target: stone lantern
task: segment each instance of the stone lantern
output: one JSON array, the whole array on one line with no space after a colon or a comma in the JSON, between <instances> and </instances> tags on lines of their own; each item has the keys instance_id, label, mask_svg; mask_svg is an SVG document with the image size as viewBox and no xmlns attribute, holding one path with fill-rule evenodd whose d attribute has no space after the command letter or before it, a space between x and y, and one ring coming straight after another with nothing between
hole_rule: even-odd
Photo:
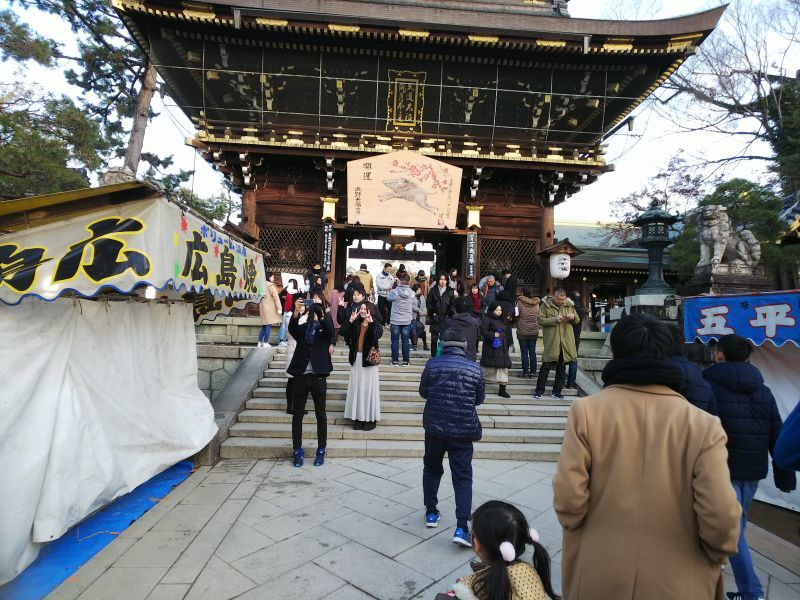
<instances>
[{"instance_id":1,"label":"stone lantern","mask_svg":"<svg viewBox=\"0 0 800 600\"><path fill-rule=\"evenodd\" d=\"M663 275L664 267L664 250L671 242L669 235L670 226L677 222L679 218L658 207L658 203L654 200L649 209L631 223L641 228L642 234L639 245L647 249L649 273L647 281L637 290L637 295L672 295L676 292L666 282Z\"/></svg>"}]
</instances>

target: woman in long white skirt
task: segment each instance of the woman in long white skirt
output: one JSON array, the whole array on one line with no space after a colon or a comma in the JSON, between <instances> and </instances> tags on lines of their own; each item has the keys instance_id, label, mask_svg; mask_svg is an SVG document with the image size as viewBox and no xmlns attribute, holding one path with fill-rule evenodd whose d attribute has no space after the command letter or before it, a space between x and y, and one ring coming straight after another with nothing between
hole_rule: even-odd
<instances>
[{"instance_id":1,"label":"woman in long white skirt","mask_svg":"<svg viewBox=\"0 0 800 600\"><path fill-rule=\"evenodd\" d=\"M374 429L381 417L380 406L380 385L378 364L380 360L379 340L383 332L383 327L375 318L375 308L373 304L362 301L341 326L340 332L349 345L349 361L351 365L344 416L352 420L354 429L368 431Z\"/></svg>"}]
</instances>

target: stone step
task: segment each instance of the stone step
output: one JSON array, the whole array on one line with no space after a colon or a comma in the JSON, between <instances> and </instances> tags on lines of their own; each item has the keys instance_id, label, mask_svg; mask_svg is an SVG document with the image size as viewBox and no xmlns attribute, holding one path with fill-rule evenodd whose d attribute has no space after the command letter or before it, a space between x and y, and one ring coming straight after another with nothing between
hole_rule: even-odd
<instances>
[{"instance_id":1,"label":"stone step","mask_svg":"<svg viewBox=\"0 0 800 600\"><path fill-rule=\"evenodd\" d=\"M407 381L412 380L412 372L418 381L423 369L412 367L393 367L390 365L380 365L380 381ZM521 385L534 386L536 382L536 377L530 378L524 378L519 375L521 370L518 366L509 370L509 384L517 384ZM271 366L264 371L264 378L274 378L285 382L287 376L283 365L277 366ZM337 377L347 379L349 376L349 364L347 369L334 369L331 374L330 379ZM548 380L550 382L554 381L555 373L551 370Z\"/></svg>"},{"instance_id":2,"label":"stone step","mask_svg":"<svg viewBox=\"0 0 800 600\"><path fill-rule=\"evenodd\" d=\"M546 405L485 403L477 407L478 415L567 417L569 406L550 406ZM421 415L424 407L424 401L385 401L381 400L381 413L413 413ZM285 411L286 405L285 398L254 398L247 401L246 409L275 410ZM328 398L326 406L328 412L344 412L345 400L341 400ZM313 405L309 398L307 409L312 413ZM240 420L246 420L241 416L248 412L243 411L239 416Z\"/></svg>"},{"instance_id":3,"label":"stone step","mask_svg":"<svg viewBox=\"0 0 800 600\"><path fill-rule=\"evenodd\" d=\"M480 420L484 429L496 428L507 429L563 430L566 424L566 417L528 416L515 416L487 415L480 415ZM240 413L239 424L267 423L287 425L291 424L292 416L285 413L284 407L268 409L248 409ZM392 413L383 411L380 426L417 427L422 426L422 415L417 413ZM352 423L349 419L345 419L342 411L327 411L329 425L348 425ZM317 422L312 410L304 417L304 423L313 423Z\"/></svg>"},{"instance_id":4,"label":"stone step","mask_svg":"<svg viewBox=\"0 0 800 600\"><path fill-rule=\"evenodd\" d=\"M416 441L358 439L329 439L326 456L330 458L357 457L405 457L422 458L424 451L424 443ZM553 462L557 460L561 444L538 444L485 442L475 442L474 451L474 458L481 458L510 460L546 461ZM247 458L252 459L291 458L291 441L279 438L230 437L221 444L221 458ZM313 458L316 446L315 439L306 437L304 450L306 457Z\"/></svg>"},{"instance_id":5,"label":"stone step","mask_svg":"<svg viewBox=\"0 0 800 600\"><path fill-rule=\"evenodd\" d=\"M343 423L328 424L328 439L358 439L391 440L424 441L424 430L421 425L413 426L386 425L382 420L375 429L367 432L353 429L349 422ZM544 429L509 429L485 428L482 441L508 443L562 443L564 431ZM230 430L230 435L237 437L272 438L291 438L291 426L287 423L273 423L245 422L235 424ZM309 439L316 435L316 425L306 422L303 426L303 437Z\"/></svg>"},{"instance_id":6,"label":"stone step","mask_svg":"<svg viewBox=\"0 0 800 600\"><path fill-rule=\"evenodd\" d=\"M405 392L417 396L419 385L419 380L404 380L400 381L384 379L381 373L380 392ZM510 381L506 389L511 396L518 395L531 399L535 384L527 380L521 379L519 383ZM327 391L342 389L347 389L349 381L348 374L334 372L327 379ZM259 381L259 389L276 389L283 391L286 385L286 377L271 376L263 378ZM562 391L564 396L578 396L577 390L567 389ZM486 386L487 390L497 390L497 384L488 382Z\"/></svg>"},{"instance_id":7,"label":"stone step","mask_svg":"<svg viewBox=\"0 0 800 600\"><path fill-rule=\"evenodd\" d=\"M501 398L497 393L497 385L490 385L486 394L484 403L489 405L494 404L504 404L525 405L533 403L531 388L526 393L511 393L511 398ZM416 391L397 391L387 390L381 385L380 399L382 403L387 401L402 402L424 402ZM285 389L281 387L257 387L252 394L252 398L274 398L285 399ZM574 391L570 390L572 395L565 395L563 400L558 399L548 396L536 401L537 404L557 406L570 406L576 396ZM339 387L332 387L329 382L326 398L328 402L335 400L346 401L347 391L346 382Z\"/></svg>"}]
</instances>

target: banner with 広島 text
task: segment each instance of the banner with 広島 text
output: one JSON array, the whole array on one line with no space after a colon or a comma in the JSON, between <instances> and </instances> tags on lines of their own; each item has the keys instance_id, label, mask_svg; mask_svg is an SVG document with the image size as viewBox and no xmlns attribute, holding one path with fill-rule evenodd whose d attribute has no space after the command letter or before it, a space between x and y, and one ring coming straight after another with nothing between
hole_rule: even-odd
<instances>
[{"instance_id":1,"label":"banner with \u5e83\u5cf6 text","mask_svg":"<svg viewBox=\"0 0 800 600\"><path fill-rule=\"evenodd\" d=\"M68 293L89 298L105 291L131 292L143 284L162 290L169 287L185 293L194 306L195 321L207 319L258 300L266 286L262 254L162 197L112 206L88 214L10 234L0 237L0 301L13 306L29 295L49 301Z\"/></svg>"}]
</instances>

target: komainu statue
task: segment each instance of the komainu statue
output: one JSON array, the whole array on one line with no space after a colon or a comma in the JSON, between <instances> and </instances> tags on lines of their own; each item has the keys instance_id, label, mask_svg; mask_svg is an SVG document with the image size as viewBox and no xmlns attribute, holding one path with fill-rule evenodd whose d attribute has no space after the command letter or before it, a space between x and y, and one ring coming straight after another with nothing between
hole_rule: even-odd
<instances>
[{"instance_id":1,"label":"komainu statue","mask_svg":"<svg viewBox=\"0 0 800 600\"><path fill-rule=\"evenodd\" d=\"M741 274L752 273L762 257L760 244L753 234L747 229L736 231L724 207L720 205L708 205L699 208L696 215L699 241L700 241L701 257L695 271L710 271L716 274L722 266Z\"/></svg>"}]
</instances>

